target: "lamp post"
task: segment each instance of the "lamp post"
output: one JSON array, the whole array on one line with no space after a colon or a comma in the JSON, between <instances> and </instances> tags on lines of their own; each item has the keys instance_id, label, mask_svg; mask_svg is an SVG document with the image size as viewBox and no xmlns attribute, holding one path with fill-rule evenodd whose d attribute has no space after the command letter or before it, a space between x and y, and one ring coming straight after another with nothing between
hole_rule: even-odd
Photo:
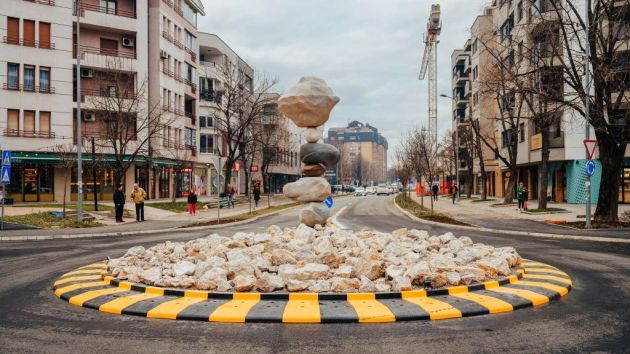
<instances>
[{"instance_id":1,"label":"lamp post","mask_svg":"<svg viewBox=\"0 0 630 354\"><path fill-rule=\"evenodd\" d=\"M457 200L460 201L460 197L461 193L460 194L459 173L459 133L458 135L459 127L459 121L457 121L456 124L455 135L455 139L456 141L454 145L455 145L455 162L456 178ZM448 95L444 94L440 94L440 97L449 98L454 102L456 101L454 98Z\"/></svg>"},{"instance_id":2,"label":"lamp post","mask_svg":"<svg viewBox=\"0 0 630 354\"><path fill-rule=\"evenodd\" d=\"M82 151L81 118L81 92L80 94L81 86L81 59L80 36L80 22L81 0L75 1L76 19L77 23L76 30L76 39L77 67L76 71L77 83L76 91L77 103L77 109L76 122L77 130L76 134L77 140L77 215L78 222L82 222L83 218L83 190L82 167Z\"/></svg>"}]
</instances>

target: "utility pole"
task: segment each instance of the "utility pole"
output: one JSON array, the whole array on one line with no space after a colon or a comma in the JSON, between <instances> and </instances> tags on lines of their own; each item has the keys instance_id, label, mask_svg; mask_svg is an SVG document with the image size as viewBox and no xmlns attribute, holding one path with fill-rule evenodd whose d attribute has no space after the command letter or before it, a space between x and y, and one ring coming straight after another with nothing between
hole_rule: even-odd
<instances>
[{"instance_id":1,"label":"utility pole","mask_svg":"<svg viewBox=\"0 0 630 354\"><path fill-rule=\"evenodd\" d=\"M80 22L81 0L77 0L75 4L76 8L76 18L77 24L76 28L77 34L76 36L77 40L76 46L77 60L77 67L76 74L77 90L76 94L77 102L77 114L76 118L77 124L77 203L77 217L79 224L83 219L83 190L82 167L82 154L81 147L82 143L81 126L81 96L80 92L81 82L81 59L80 36Z\"/></svg>"},{"instance_id":2,"label":"utility pole","mask_svg":"<svg viewBox=\"0 0 630 354\"><path fill-rule=\"evenodd\" d=\"M590 124L588 123L590 118L590 101L589 97L590 93L590 45L589 41L590 25L590 0L585 0L585 26L586 30L585 51L585 76L584 74L586 95L585 100L585 116L587 124L585 126L585 140L589 140L590 136ZM585 209L585 228L590 229L591 227L591 185L589 173L586 173L585 184L585 196L586 200ZM588 160L589 158L589 152L585 151Z\"/></svg>"},{"instance_id":3,"label":"utility pole","mask_svg":"<svg viewBox=\"0 0 630 354\"><path fill-rule=\"evenodd\" d=\"M92 148L92 163L93 185L94 207L94 211L98 211L97 192L97 174L96 170L95 153L95 139L93 136L91 140Z\"/></svg>"},{"instance_id":4,"label":"utility pole","mask_svg":"<svg viewBox=\"0 0 630 354\"><path fill-rule=\"evenodd\" d=\"M459 144L459 126L460 122L458 117L456 117L455 132L455 141L454 145L455 149L455 162L456 180L456 184L455 184L457 191L454 191L454 193L457 193L457 200L459 203L461 192L460 194L459 187ZM444 94L440 94L440 97L450 98L455 103L455 99L451 96Z\"/></svg>"}]
</instances>

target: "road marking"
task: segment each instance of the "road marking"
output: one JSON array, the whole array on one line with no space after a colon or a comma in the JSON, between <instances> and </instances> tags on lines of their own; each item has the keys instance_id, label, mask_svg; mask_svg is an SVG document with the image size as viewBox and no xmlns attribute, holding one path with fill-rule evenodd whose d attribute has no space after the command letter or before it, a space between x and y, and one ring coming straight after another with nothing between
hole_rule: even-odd
<instances>
[{"instance_id":1,"label":"road marking","mask_svg":"<svg viewBox=\"0 0 630 354\"><path fill-rule=\"evenodd\" d=\"M69 299L69 303L78 306L82 306L84 302L91 300L104 295L108 295L127 291L126 289L113 287L112 288L102 289L98 290L88 291L79 295L74 296Z\"/></svg>"},{"instance_id":2,"label":"road marking","mask_svg":"<svg viewBox=\"0 0 630 354\"><path fill-rule=\"evenodd\" d=\"M357 314L359 322L395 322L395 317L388 307L376 300L374 293L347 293L347 302L353 307Z\"/></svg>"},{"instance_id":3,"label":"road marking","mask_svg":"<svg viewBox=\"0 0 630 354\"><path fill-rule=\"evenodd\" d=\"M260 293L233 293L233 300L232 300L218 307L209 317L209 321L218 322L235 322L244 323L247 314L251 309L254 306L260 301Z\"/></svg>"},{"instance_id":4,"label":"road marking","mask_svg":"<svg viewBox=\"0 0 630 354\"><path fill-rule=\"evenodd\" d=\"M338 221L337 217L346 210L349 206L347 205L338 210L329 220L331 220L329 221L336 225L340 228L345 229L346 227Z\"/></svg>"},{"instance_id":5,"label":"road marking","mask_svg":"<svg viewBox=\"0 0 630 354\"><path fill-rule=\"evenodd\" d=\"M177 314L185 309L189 306L202 301L206 301L206 299L199 297L181 297L162 303L154 308L147 312L147 318L177 319Z\"/></svg>"},{"instance_id":6,"label":"road marking","mask_svg":"<svg viewBox=\"0 0 630 354\"><path fill-rule=\"evenodd\" d=\"M289 300L285 307L282 319L282 322L289 323L317 323L321 322L321 316L318 298L318 293L289 293Z\"/></svg>"}]
</instances>

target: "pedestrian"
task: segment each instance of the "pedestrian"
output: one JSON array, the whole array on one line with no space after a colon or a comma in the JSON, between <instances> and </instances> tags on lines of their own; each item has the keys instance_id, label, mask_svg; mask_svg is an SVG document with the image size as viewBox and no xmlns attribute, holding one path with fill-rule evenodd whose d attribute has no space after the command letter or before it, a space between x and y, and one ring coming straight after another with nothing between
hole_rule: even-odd
<instances>
[{"instance_id":1,"label":"pedestrian","mask_svg":"<svg viewBox=\"0 0 630 354\"><path fill-rule=\"evenodd\" d=\"M528 209L527 200L528 202L528 189L525 187L524 187L522 192L523 200L523 210L527 211Z\"/></svg>"},{"instance_id":2,"label":"pedestrian","mask_svg":"<svg viewBox=\"0 0 630 354\"><path fill-rule=\"evenodd\" d=\"M137 222L144 221L144 201L146 197L146 192L135 183L133 187L133 191L132 191L130 196L132 201L135 203L136 217Z\"/></svg>"},{"instance_id":3,"label":"pedestrian","mask_svg":"<svg viewBox=\"0 0 630 354\"><path fill-rule=\"evenodd\" d=\"M434 201L437 201L438 199L438 195L439 189L438 185L434 183L432 186L431 191L432 189L432 196Z\"/></svg>"},{"instance_id":4,"label":"pedestrian","mask_svg":"<svg viewBox=\"0 0 630 354\"><path fill-rule=\"evenodd\" d=\"M259 205L261 195L260 184L258 183L257 182L254 186L253 191L255 206L258 207Z\"/></svg>"},{"instance_id":5,"label":"pedestrian","mask_svg":"<svg viewBox=\"0 0 630 354\"><path fill-rule=\"evenodd\" d=\"M523 182L519 182L519 184L516 190L516 195L518 203L518 208L516 209L520 211L521 213L524 208L524 195L523 193L525 189Z\"/></svg>"},{"instance_id":6,"label":"pedestrian","mask_svg":"<svg viewBox=\"0 0 630 354\"><path fill-rule=\"evenodd\" d=\"M458 191L458 187L457 186L453 186L452 189L453 189L452 198L452 204L455 204L455 202L457 195Z\"/></svg>"},{"instance_id":7,"label":"pedestrian","mask_svg":"<svg viewBox=\"0 0 630 354\"><path fill-rule=\"evenodd\" d=\"M124 207L125 201L125 195L123 191L123 185L119 184L117 189L114 194L115 214L116 223L122 223L124 222L122 218L123 216Z\"/></svg>"},{"instance_id":8,"label":"pedestrian","mask_svg":"<svg viewBox=\"0 0 630 354\"><path fill-rule=\"evenodd\" d=\"M228 208L230 207L234 207L234 196L235 190L230 183L227 187L226 194L227 194L228 202Z\"/></svg>"},{"instance_id":9,"label":"pedestrian","mask_svg":"<svg viewBox=\"0 0 630 354\"><path fill-rule=\"evenodd\" d=\"M188 211L190 215L195 215L196 213L197 194L196 194L194 189L191 189L189 194L188 195L187 199L188 207Z\"/></svg>"}]
</instances>

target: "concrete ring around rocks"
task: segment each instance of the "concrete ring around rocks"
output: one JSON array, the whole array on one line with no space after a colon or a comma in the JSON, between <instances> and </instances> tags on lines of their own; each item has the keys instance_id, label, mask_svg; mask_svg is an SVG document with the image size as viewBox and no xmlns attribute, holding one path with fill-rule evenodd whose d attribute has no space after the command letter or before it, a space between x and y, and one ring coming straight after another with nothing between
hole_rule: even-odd
<instances>
[{"instance_id":1,"label":"concrete ring around rocks","mask_svg":"<svg viewBox=\"0 0 630 354\"><path fill-rule=\"evenodd\" d=\"M439 289L378 293L227 293L162 288L131 283L108 275L105 262L85 266L65 274L55 281L53 287L56 296L77 306L95 309L107 313L142 316L150 318L227 322L337 323L344 322L388 322L418 320L437 320L509 312L521 308L541 306L568 294L572 286L572 282L568 274L550 265L525 259L512 275L498 280L483 283Z\"/></svg>"}]
</instances>

